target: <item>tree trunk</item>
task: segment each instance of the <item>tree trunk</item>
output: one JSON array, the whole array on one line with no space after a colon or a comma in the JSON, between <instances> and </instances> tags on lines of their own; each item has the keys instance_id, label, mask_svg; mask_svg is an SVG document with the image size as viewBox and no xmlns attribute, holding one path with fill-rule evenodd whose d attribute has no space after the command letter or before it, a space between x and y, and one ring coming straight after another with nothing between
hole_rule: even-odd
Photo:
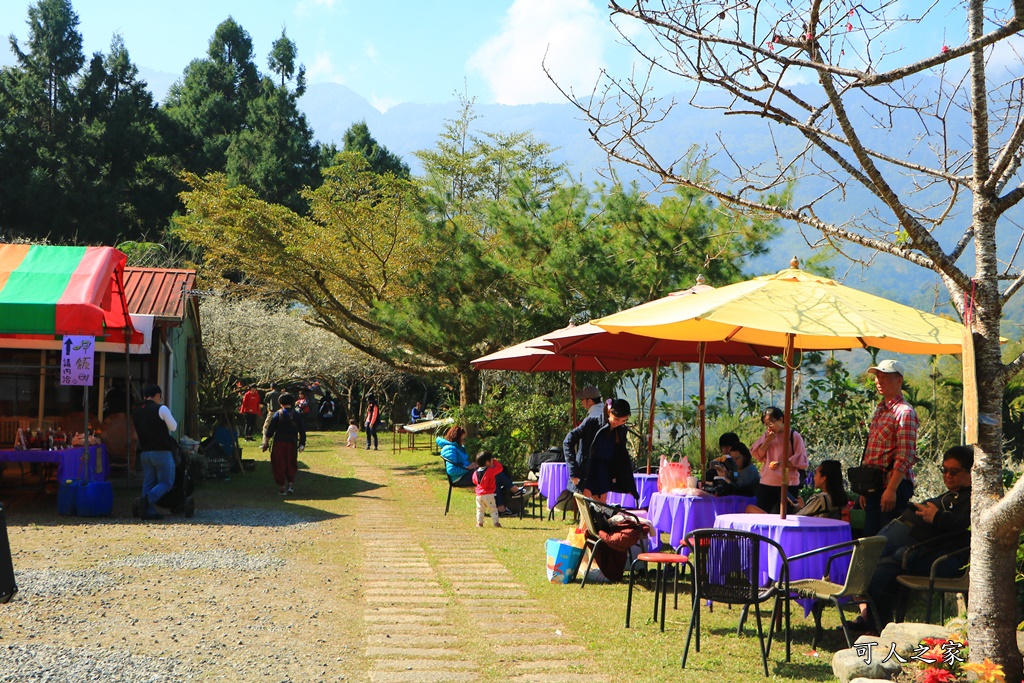
<instances>
[{"instance_id":1,"label":"tree trunk","mask_svg":"<svg viewBox=\"0 0 1024 683\"><path fill-rule=\"evenodd\" d=\"M979 304L975 319L975 347L979 410L979 434L972 474L972 507L971 574L968 617L969 640L972 662L987 659L1003 664L1006 681L1020 682L1022 678L1022 662L1016 639L1017 612L1016 555L1022 524L1021 515L992 515L992 509L1004 496L1002 477L1002 438L1001 409L1005 380L1000 356L999 329L1000 308L998 298L990 299L979 291ZM1021 492L1016 488L1007 495L1011 499ZM995 304L994 310L987 307L989 301ZM1003 605L1003 609L992 609L996 605Z\"/></svg>"},{"instance_id":2,"label":"tree trunk","mask_svg":"<svg viewBox=\"0 0 1024 683\"><path fill-rule=\"evenodd\" d=\"M464 411L468 405L480 404L480 386L479 371L470 368L459 371L460 393L459 402L460 408ZM479 425L472 423L468 423L464 425L467 432L467 438L474 439L478 433Z\"/></svg>"},{"instance_id":3,"label":"tree trunk","mask_svg":"<svg viewBox=\"0 0 1024 683\"><path fill-rule=\"evenodd\" d=\"M480 386L479 371L470 368L459 371L460 388L460 395L459 402L460 408L464 410L468 405L480 403Z\"/></svg>"}]
</instances>

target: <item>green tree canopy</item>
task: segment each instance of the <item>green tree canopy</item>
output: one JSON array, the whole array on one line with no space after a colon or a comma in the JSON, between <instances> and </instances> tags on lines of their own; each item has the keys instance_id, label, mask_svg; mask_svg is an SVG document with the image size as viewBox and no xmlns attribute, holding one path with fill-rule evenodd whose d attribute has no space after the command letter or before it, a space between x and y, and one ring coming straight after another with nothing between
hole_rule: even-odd
<instances>
[{"instance_id":1,"label":"green tree canopy","mask_svg":"<svg viewBox=\"0 0 1024 683\"><path fill-rule=\"evenodd\" d=\"M397 155L391 152L385 147L379 144L371 134L365 121L360 121L351 125L345 132L343 138L343 150L347 152L359 152L368 161L371 170L379 174L392 173L400 178L410 179L410 167Z\"/></svg>"},{"instance_id":2,"label":"green tree canopy","mask_svg":"<svg viewBox=\"0 0 1024 683\"><path fill-rule=\"evenodd\" d=\"M160 116L119 35L113 38L109 55L94 54L86 70L77 16L66 0L42 0L29 8L29 36L23 50L14 35L9 38L18 63L0 70L0 169L0 226L34 239L113 243L121 233L144 234L162 226L175 204L173 178L162 141Z\"/></svg>"}]
</instances>

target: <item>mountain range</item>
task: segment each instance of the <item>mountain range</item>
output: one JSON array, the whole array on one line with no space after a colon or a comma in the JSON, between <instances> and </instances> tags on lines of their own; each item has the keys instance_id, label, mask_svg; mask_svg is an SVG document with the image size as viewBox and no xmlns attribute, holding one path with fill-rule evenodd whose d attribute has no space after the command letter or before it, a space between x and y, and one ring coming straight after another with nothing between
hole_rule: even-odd
<instances>
[{"instance_id":1,"label":"mountain range","mask_svg":"<svg viewBox=\"0 0 1024 683\"><path fill-rule=\"evenodd\" d=\"M431 104L402 103L381 112L365 98L342 84L322 83L310 85L299 103L319 141L340 144L344 133L354 122L365 121L372 135L390 151L402 157L416 175L421 169L413 152L434 147L446 120L458 116L459 104L455 95L450 102ZM624 182L636 180L642 190L658 191L633 167L619 163L611 166L605 154L593 141L580 112L569 102L558 104L508 105L476 104L473 111L479 116L474 123L480 131L495 132L531 131L536 138L554 147L553 160L566 163L573 177L589 184L615 177ZM776 159L776 148L796 150L804 141L784 131L769 135L746 116L726 116L685 105L685 95L675 97L681 102L648 136L648 145L664 157L682 157L692 145L715 145L719 135L746 161ZM843 256L832 260L837 277L849 285L928 310L951 310L942 306L949 296L934 274L895 257L875 255L870 267L851 266ZM752 276L785 268L794 254L804 261L812 252L796 224L783 224L784 233L773 241L768 254L750 260L743 269ZM833 203L817 206L822 219L840 223L861 212L866 203L863 191L851 188ZM809 176L800 180L795 187L795 202L818 196L828 187L828 179ZM142 71L155 93L164 93L174 79L168 74ZM863 126L870 143L888 148L877 126ZM1016 304L1006 312L1015 320L1024 320L1024 305ZM969 139L969 130L951 130L950 139ZM908 176L897 190L906 194L912 189L914 180ZM854 247L847 251L865 259L872 254ZM946 230L960 232L961 224L951 224ZM873 115L865 108L861 114L866 120ZM969 210L960 214L969 221ZM916 129L910 121L908 131Z\"/></svg>"}]
</instances>

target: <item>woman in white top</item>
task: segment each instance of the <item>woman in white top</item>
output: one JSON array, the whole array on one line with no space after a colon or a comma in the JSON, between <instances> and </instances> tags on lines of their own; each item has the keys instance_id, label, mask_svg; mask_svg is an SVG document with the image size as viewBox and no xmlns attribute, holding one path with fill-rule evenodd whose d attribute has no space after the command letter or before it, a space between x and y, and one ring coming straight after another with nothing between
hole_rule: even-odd
<instances>
[{"instance_id":1,"label":"woman in white top","mask_svg":"<svg viewBox=\"0 0 1024 683\"><path fill-rule=\"evenodd\" d=\"M756 493L756 506L772 514L779 511L782 488L781 462L788 440L791 454L788 463L787 485L793 499L799 495L800 485L800 471L808 469L808 461L804 440L799 433L791 429L789 435L784 435L784 413L776 407L768 407L762 413L762 421L768 430L750 447L751 455L762 464L761 476Z\"/></svg>"}]
</instances>

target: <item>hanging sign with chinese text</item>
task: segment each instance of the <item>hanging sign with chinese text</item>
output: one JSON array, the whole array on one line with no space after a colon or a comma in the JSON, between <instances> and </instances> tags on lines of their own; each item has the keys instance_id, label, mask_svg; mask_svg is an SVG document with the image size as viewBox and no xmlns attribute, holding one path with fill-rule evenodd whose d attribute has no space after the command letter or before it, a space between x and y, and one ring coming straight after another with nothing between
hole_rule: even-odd
<instances>
[{"instance_id":1,"label":"hanging sign with chinese text","mask_svg":"<svg viewBox=\"0 0 1024 683\"><path fill-rule=\"evenodd\" d=\"M60 370L60 385L91 386L93 382L94 352L95 338L91 336L65 335L62 345L62 354Z\"/></svg>"}]
</instances>

